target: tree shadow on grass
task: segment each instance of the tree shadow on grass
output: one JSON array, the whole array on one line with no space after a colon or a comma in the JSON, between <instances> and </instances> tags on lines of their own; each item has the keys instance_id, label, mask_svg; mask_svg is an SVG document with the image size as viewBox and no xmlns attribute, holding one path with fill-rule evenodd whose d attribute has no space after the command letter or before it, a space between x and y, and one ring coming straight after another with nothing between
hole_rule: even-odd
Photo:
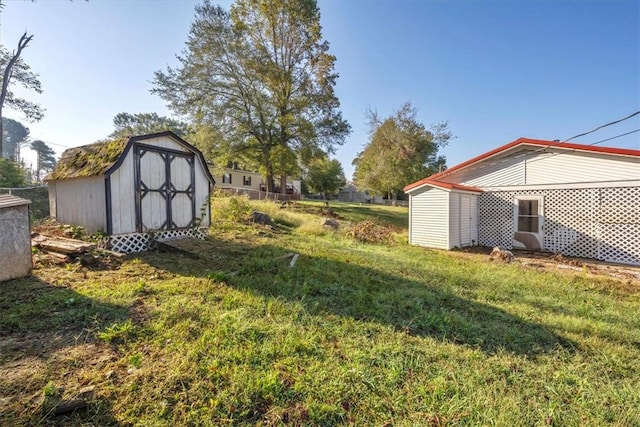
<instances>
[{"instance_id":1,"label":"tree shadow on grass","mask_svg":"<svg viewBox=\"0 0 640 427\"><path fill-rule=\"evenodd\" d=\"M89 404L87 408L55 417L53 411L43 405L44 387L49 383L66 388L62 398L68 398L84 384L77 377L84 366L96 368L109 362L113 350L108 346L95 343L95 333L107 326L127 318L128 308L96 301L65 286L55 286L33 276L0 283L0 425L85 425L99 419L98 425L119 425L111 413L109 402L103 401Z\"/></svg>"},{"instance_id":2,"label":"tree shadow on grass","mask_svg":"<svg viewBox=\"0 0 640 427\"><path fill-rule=\"evenodd\" d=\"M201 254L200 259L171 255L147 255L144 260L155 266L178 274L220 278L236 288L271 297L303 303L308 312L316 314L330 313L363 321L377 322L413 336L426 337L479 349L488 354L504 351L533 357L560 348L573 352L575 344L542 325L522 319L499 308L445 291L437 284L463 281L468 286L481 286L467 277L457 277L455 270L449 275L434 273L423 282L396 276L375 269L320 257L301 255L294 268L288 268L289 258L281 258L290 250L274 245L258 245L209 239L211 252Z\"/></svg>"}]
</instances>

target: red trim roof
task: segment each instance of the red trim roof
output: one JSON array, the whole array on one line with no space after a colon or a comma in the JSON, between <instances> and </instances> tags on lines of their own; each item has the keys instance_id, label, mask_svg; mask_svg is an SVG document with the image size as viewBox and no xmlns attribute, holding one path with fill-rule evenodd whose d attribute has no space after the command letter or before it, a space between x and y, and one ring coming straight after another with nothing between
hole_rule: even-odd
<instances>
[{"instance_id":1,"label":"red trim roof","mask_svg":"<svg viewBox=\"0 0 640 427\"><path fill-rule=\"evenodd\" d=\"M467 186L458 184L443 182L434 180L429 178L426 178L409 185L403 188L405 192L410 190L423 185L427 185L448 190L461 190L475 192L482 192L482 190L476 187Z\"/></svg>"},{"instance_id":2,"label":"red trim roof","mask_svg":"<svg viewBox=\"0 0 640 427\"><path fill-rule=\"evenodd\" d=\"M520 138L516 140L490 151L428 177L420 181L407 185L404 189L405 192L427 182L425 181L438 182L437 180L456 171L521 145L526 145L537 146L547 148L552 148L608 154L626 156L640 157L640 150L607 147L570 143L562 143L554 141L524 138ZM439 184L445 184L440 181ZM478 191L476 189L469 191Z\"/></svg>"}]
</instances>

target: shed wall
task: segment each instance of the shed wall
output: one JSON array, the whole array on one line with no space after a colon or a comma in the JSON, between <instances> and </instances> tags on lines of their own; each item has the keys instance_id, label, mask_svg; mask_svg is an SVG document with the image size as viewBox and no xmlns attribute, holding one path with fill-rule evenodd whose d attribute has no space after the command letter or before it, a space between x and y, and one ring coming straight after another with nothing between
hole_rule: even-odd
<instances>
[{"instance_id":1,"label":"shed wall","mask_svg":"<svg viewBox=\"0 0 640 427\"><path fill-rule=\"evenodd\" d=\"M410 244L443 249L450 249L451 247L449 240L449 192L436 188L426 187L411 194L410 213L410 221L409 240Z\"/></svg>"},{"instance_id":2,"label":"shed wall","mask_svg":"<svg viewBox=\"0 0 640 427\"><path fill-rule=\"evenodd\" d=\"M29 275L32 268L31 241L30 232L29 212L28 205L15 206L0 208L0 282Z\"/></svg>"},{"instance_id":3,"label":"shed wall","mask_svg":"<svg viewBox=\"0 0 640 427\"><path fill-rule=\"evenodd\" d=\"M131 233L136 231L135 215L135 196L133 150L130 150L120 165L109 177L111 206L112 224L112 229L111 234L118 234Z\"/></svg>"},{"instance_id":4,"label":"shed wall","mask_svg":"<svg viewBox=\"0 0 640 427\"><path fill-rule=\"evenodd\" d=\"M533 190L486 192L479 195L479 240L481 245L511 248L515 229L514 216L514 197L519 196L543 196L544 206L544 219L543 250L570 256L590 258L611 262L640 265L640 187L616 187L556 190Z\"/></svg>"},{"instance_id":5,"label":"shed wall","mask_svg":"<svg viewBox=\"0 0 640 427\"><path fill-rule=\"evenodd\" d=\"M106 231L106 210L105 183L103 175L98 177L80 178L58 181L53 185L53 194L55 198L53 205L55 213L55 218L62 223L78 225L84 227L87 232L91 233L101 229Z\"/></svg>"}]
</instances>

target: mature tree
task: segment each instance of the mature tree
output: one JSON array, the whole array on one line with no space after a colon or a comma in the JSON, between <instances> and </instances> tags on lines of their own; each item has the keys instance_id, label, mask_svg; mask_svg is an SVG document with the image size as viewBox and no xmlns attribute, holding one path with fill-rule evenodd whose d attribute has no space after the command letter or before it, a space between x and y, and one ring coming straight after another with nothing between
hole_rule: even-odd
<instances>
[{"instance_id":1,"label":"mature tree","mask_svg":"<svg viewBox=\"0 0 640 427\"><path fill-rule=\"evenodd\" d=\"M56 163L55 155L55 151L49 147L46 143L40 140L36 140L31 142L30 148L37 153L37 158L35 176L35 180L40 183L41 179L41 173L46 172L51 170L55 167Z\"/></svg>"},{"instance_id":2,"label":"mature tree","mask_svg":"<svg viewBox=\"0 0 640 427\"><path fill-rule=\"evenodd\" d=\"M17 50L10 52L0 45L0 71L1 75L0 106L0 119L2 118L3 107L6 106L14 110L22 112L28 120L39 121L43 116L43 110L36 104L16 96L10 89L10 85L14 83L18 83L25 88L34 90L38 93L42 93L41 85L36 74L30 71L30 67L20 58L22 52L33 38L33 35L29 36L25 32L19 40ZM0 135L3 135L2 126L2 121L0 121ZM0 137L0 153L3 152L2 147L2 141Z\"/></svg>"},{"instance_id":3,"label":"mature tree","mask_svg":"<svg viewBox=\"0 0 640 427\"><path fill-rule=\"evenodd\" d=\"M299 164L309 160L305 155L319 150L333 152L334 147L343 143L350 130L348 123L342 118L334 88L338 76L334 69L335 57L328 52L329 44L322 39L319 9L315 0L236 0L229 12L206 1L197 7L184 54L178 57L179 67L156 72L153 92L162 97L176 113L192 118L198 128L214 128L222 138L211 143L225 146L211 151L241 156L245 162L256 165L266 177L269 192L274 190L273 175L281 175L281 190L286 192L286 175L297 170Z\"/></svg>"},{"instance_id":4,"label":"mature tree","mask_svg":"<svg viewBox=\"0 0 640 427\"><path fill-rule=\"evenodd\" d=\"M2 157L12 159L19 161L20 157L20 148L28 142L30 130L18 121L4 117L2 117L2 136L3 142L2 149L3 147Z\"/></svg>"},{"instance_id":5,"label":"mature tree","mask_svg":"<svg viewBox=\"0 0 640 427\"><path fill-rule=\"evenodd\" d=\"M20 164L12 160L0 157L0 188L22 187L26 186L26 175L25 171Z\"/></svg>"},{"instance_id":6,"label":"mature tree","mask_svg":"<svg viewBox=\"0 0 640 427\"><path fill-rule=\"evenodd\" d=\"M113 117L113 123L115 129L113 133L109 135L109 138L116 138L131 135L141 135L155 133L169 130L174 132L179 136L183 138L187 137L191 132L188 124L184 122L163 116L160 116L156 113L143 113L133 114L122 112Z\"/></svg>"},{"instance_id":7,"label":"mature tree","mask_svg":"<svg viewBox=\"0 0 640 427\"><path fill-rule=\"evenodd\" d=\"M417 118L417 110L407 101L401 108L388 118L382 119L374 112L368 111L370 134L370 142L353 162L355 169L354 176L357 186L363 189L367 189L394 199L404 186L434 173L446 165L444 156L438 155L438 150L446 145L452 137L446 122L435 125L429 131Z\"/></svg>"},{"instance_id":8,"label":"mature tree","mask_svg":"<svg viewBox=\"0 0 640 427\"><path fill-rule=\"evenodd\" d=\"M346 180L341 163L336 159L330 159L326 157L321 157L311 161L304 176L304 180L312 192L318 194L322 194L325 199L330 196L335 195L340 189L346 185Z\"/></svg>"}]
</instances>

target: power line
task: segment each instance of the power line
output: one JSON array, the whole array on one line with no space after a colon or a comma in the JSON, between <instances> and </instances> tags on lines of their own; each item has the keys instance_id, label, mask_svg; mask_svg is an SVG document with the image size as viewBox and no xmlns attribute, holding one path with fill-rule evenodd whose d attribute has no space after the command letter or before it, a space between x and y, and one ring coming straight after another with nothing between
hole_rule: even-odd
<instances>
[{"instance_id":1,"label":"power line","mask_svg":"<svg viewBox=\"0 0 640 427\"><path fill-rule=\"evenodd\" d=\"M628 135L638 132L640 132L640 128L632 131L628 132L618 135L589 144L587 144L591 146L597 144L615 139Z\"/></svg>"},{"instance_id":2,"label":"power line","mask_svg":"<svg viewBox=\"0 0 640 427\"><path fill-rule=\"evenodd\" d=\"M561 142L567 142L573 139L587 135L597 131L601 129L621 122L640 114L640 111L636 111L628 116L618 120L596 127L596 128L591 130L574 136L563 141Z\"/></svg>"}]
</instances>

